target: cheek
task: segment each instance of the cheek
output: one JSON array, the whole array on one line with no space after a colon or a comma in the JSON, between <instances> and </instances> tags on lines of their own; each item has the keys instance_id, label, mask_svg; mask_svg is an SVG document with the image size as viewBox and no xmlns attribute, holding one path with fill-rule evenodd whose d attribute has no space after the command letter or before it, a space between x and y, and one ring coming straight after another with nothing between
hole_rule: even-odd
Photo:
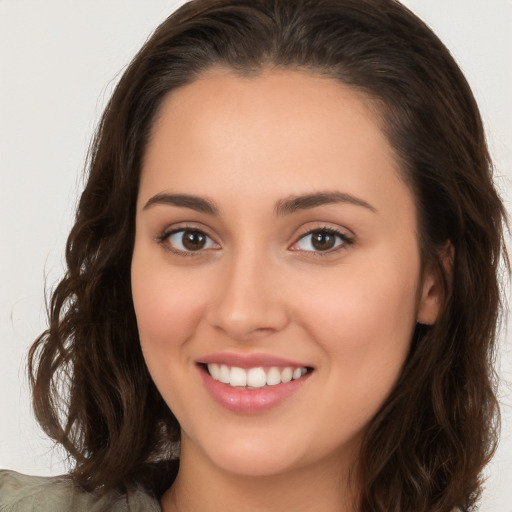
<instances>
[{"instance_id":1,"label":"cheek","mask_svg":"<svg viewBox=\"0 0 512 512\"><path fill-rule=\"evenodd\" d=\"M399 376L408 353L415 323L416 295L415 279L400 281L397 287L397 274L390 272L360 272L349 268L341 281L338 277L336 286L329 280L317 283L308 296L309 300L302 304L303 327L316 342L324 354L323 366L329 370L322 374L323 401L314 406L322 411L316 411L319 417L326 414L331 420L322 426L325 438L339 435L339 430L354 435L362 431L375 415L391 392Z\"/></svg>"},{"instance_id":2,"label":"cheek","mask_svg":"<svg viewBox=\"0 0 512 512\"><path fill-rule=\"evenodd\" d=\"M419 283L419 266L413 262L394 265L387 265L376 263L372 266L363 266L359 267L348 265L335 275L329 276L315 283L308 294L308 299L300 308L302 312L304 326L322 347L332 363L343 367L347 380L351 379L355 382L362 382L368 377L374 384L376 378L381 375L383 380L390 381L395 379L408 352L416 320L417 298L417 291Z\"/></svg>"},{"instance_id":3,"label":"cheek","mask_svg":"<svg viewBox=\"0 0 512 512\"><path fill-rule=\"evenodd\" d=\"M187 405L180 391L183 382L190 376L186 374L195 367L188 364L189 360L186 349L191 338L203 313L203 307L198 298L205 296L194 282L179 272L172 272L169 266L161 262L146 263L134 257L132 265L132 291L142 351L147 367L156 386L169 406L177 417L186 417Z\"/></svg>"},{"instance_id":4,"label":"cheek","mask_svg":"<svg viewBox=\"0 0 512 512\"><path fill-rule=\"evenodd\" d=\"M174 350L188 339L202 314L202 305L199 298L204 296L196 281L189 278L186 273L174 272L164 263L158 263L143 265L135 258L132 267L132 293L141 342L147 356L148 350L160 352Z\"/></svg>"}]
</instances>

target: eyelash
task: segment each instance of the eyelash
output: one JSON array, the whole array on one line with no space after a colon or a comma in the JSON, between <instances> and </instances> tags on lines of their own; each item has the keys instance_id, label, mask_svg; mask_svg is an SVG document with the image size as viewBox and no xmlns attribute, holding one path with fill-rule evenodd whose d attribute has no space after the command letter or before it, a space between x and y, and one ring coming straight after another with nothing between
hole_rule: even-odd
<instances>
[{"instance_id":1,"label":"eyelash","mask_svg":"<svg viewBox=\"0 0 512 512\"><path fill-rule=\"evenodd\" d=\"M200 255L205 249L201 249L196 251L186 251L178 249L172 246L169 242L169 238L174 235L178 233L194 232L203 235L209 239L213 241L212 237L210 236L203 230L193 226L181 226L181 227L166 231L157 237L157 241L165 250L177 255L187 257L196 257Z\"/></svg>"},{"instance_id":2,"label":"eyelash","mask_svg":"<svg viewBox=\"0 0 512 512\"><path fill-rule=\"evenodd\" d=\"M309 255L315 257L326 257L345 249L349 246L354 244L354 239L343 232L332 227L325 226L322 226L310 229L303 233L292 245L293 246L297 245L302 240L309 236L311 236L315 233L322 233L330 235L340 239L341 241L338 245L333 248L324 251L318 250L304 250L296 249L297 252L307 253Z\"/></svg>"},{"instance_id":3,"label":"eyelash","mask_svg":"<svg viewBox=\"0 0 512 512\"><path fill-rule=\"evenodd\" d=\"M354 239L343 232L331 227L323 226L305 231L292 245L296 245L307 237L317 233L325 233L336 237L340 239L341 243L333 248L324 251L316 250L306 250L296 249L293 251L305 253L315 257L324 257L330 255L346 248L346 247L354 244ZM180 256L191 257L197 257L207 249L200 249L196 251L185 251L177 249L168 243L170 237L178 233L194 232L203 235L213 242L213 239L203 230L193 227L182 226L178 228L166 231L156 238L157 242L166 250Z\"/></svg>"}]
</instances>

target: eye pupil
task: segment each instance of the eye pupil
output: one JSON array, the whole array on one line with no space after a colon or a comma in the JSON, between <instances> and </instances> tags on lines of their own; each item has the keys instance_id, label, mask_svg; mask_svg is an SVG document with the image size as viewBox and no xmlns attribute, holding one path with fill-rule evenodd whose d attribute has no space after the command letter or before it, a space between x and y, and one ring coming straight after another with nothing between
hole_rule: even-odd
<instances>
[{"instance_id":1,"label":"eye pupil","mask_svg":"<svg viewBox=\"0 0 512 512\"><path fill-rule=\"evenodd\" d=\"M315 249L321 251L325 251L331 249L335 246L336 241L336 237L332 234L325 231L314 231L312 235L311 243Z\"/></svg>"},{"instance_id":2,"label":"eye pupil","mask_svg":"<svg viewBox=\"0 0 512 512\"><path fill-rule=\"evenodd\" d=\"M206 238L205 234L198 231L184 231L182 238L182 243L185 248L192 251L201 249L205 246L206 242Z\"/></svg>"}]
</instances>

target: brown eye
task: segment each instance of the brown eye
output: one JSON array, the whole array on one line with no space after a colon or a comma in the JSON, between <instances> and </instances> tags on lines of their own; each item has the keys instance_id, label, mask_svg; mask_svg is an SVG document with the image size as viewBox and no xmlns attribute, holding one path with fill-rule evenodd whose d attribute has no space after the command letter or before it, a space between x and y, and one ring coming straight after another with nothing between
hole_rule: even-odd
<instances>
[{"instance_id":1,"label":"brown eye","mask_svg":"<svg viewBox=\"0 0 512 512\"><path fill-rule=\"evenodd\" d=\"M206 235L200 232L196 231L184 231L182 237L182 243L185 248L192 251L197 250L203 249L206 243Z\"/></svg>"},{"instance_id":2,"label":"brown eye","mask_svg":"<svg viewBox=\"0 0 512 512\"><path fill-rule=\"evenodd\" d=\"M324 231L316 231L311 234L311 244L316 250L321 251L325 251L334 248L336 241L336 236L331 233Z\"/></svg>"},{"instance_id":3,"label":"brown eye","mask_svg":"<svg viewBox=\"0 0 512 512\"><path fill-rule=\"evenodd\" d=\"M195 252L207 249L215 249L219 247L208 235L201 231L192 229L181 229L169 234L166 238L168 244L175 250L183 252Z\"/></svg>"},{"instance_id":4,"label":"brown eye","mask_svg":"<svg viewBox=\"0 0 512 512\"><path fill-rule=\"evenodd\" d=\"M292 249L307 252L328 252L342 246L352 243L351 239L344 234L330 229L318 229L309 232L301 237L292 247Z\"/></svg>"}]
</instances>

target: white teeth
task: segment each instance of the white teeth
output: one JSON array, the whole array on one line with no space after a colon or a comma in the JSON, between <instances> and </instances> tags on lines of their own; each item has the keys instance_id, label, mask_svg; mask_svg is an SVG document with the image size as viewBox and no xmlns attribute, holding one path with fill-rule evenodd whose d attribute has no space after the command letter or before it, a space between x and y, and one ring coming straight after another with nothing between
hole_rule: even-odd
<instances>
[{"instance_id":1,"label":"white teeth","mask_svg":"<svg viewBox=\"0 0 512 512\"><path fill-rule=\"evenodd\" d=\"M247 386L255 388L259 388L266 385L266 374L263 368L259 367L257 368L251 368L247 373Z\"/></svg>"},{"instance_id":2,"label":"white teeth","mask_svg":"<svg viewBox=\"0 0 512 512\"><path fill-rule=\"evenodd\" d=\"M271 367L267 371L262 367L257 367L246 370L238 367L230 367L224 364L211 363L207 365L208 371L213 379L234 387L262 388L266 385L271 386L289 382L298 379L307 373L307 369L304 367L292 368L294 367L283 367L285 368Z\"/></svg>"},{"instance_id":3,"label":"white teeth","mask_svg":"<svg viewBox=\"0 0 512 512\"><path fill-rule=\"evenodd\" d=\"M296 368L293 372L292 378L295 380L301 377L302 375L302 369L300 368Z\"/></svg>"},{"instance_id":4,"label":"white teeth","mask_svg":"<svg viewBox=\"0 0 512 512\"><path fill-rule=\"evenodd\" d=\"M221 365L220 368L218 380L223 383L229 384L230 380L230 372L229 368L225 365Z\"/></svg>"},{"instance_id":5,"label":"white teeth","mask_svg":"<svg viewBox=\"0 0 512 512\"><path fill-rule=\"evenodd\" d=\"M213 379L218 380L219 380L220 373L220 369L218 364L213 363L209 365L208 364L208 369Z\"/></svg>"},{"instance_id":6,"label":"white teeth","mask_svg":"<svg viewBox=\"0 0 512 512\"><path fill-rule=\"evenodd\" d=\"M276 385L281 383L281 374L278 368L274 367L271 367L267 373L266 382L268 386Z\"/></svg>"},{"instance_id":7,"label":"white teeth","mask_svg":"<svg viewBox=\"0 0 512 512\"><path fill-rule=\"evenodd\" d=\"M232 367L230 372L230 376L229 383L231 386L238 387L245 387L247 384L247 376L246 371L242 369L237 367Z\"/></svg>"},{"instance_id":8,"label":"white teeth","mask_svg":"<svg viewBox=\"0 0 512 512\"><path fill-rule=\"evenodd\" d=\"M283 369L281 373L281 381L284 383L291 381L293 376L293 372L292 368L288 367L287 367Z\"/></svg>"}]
</instances>

